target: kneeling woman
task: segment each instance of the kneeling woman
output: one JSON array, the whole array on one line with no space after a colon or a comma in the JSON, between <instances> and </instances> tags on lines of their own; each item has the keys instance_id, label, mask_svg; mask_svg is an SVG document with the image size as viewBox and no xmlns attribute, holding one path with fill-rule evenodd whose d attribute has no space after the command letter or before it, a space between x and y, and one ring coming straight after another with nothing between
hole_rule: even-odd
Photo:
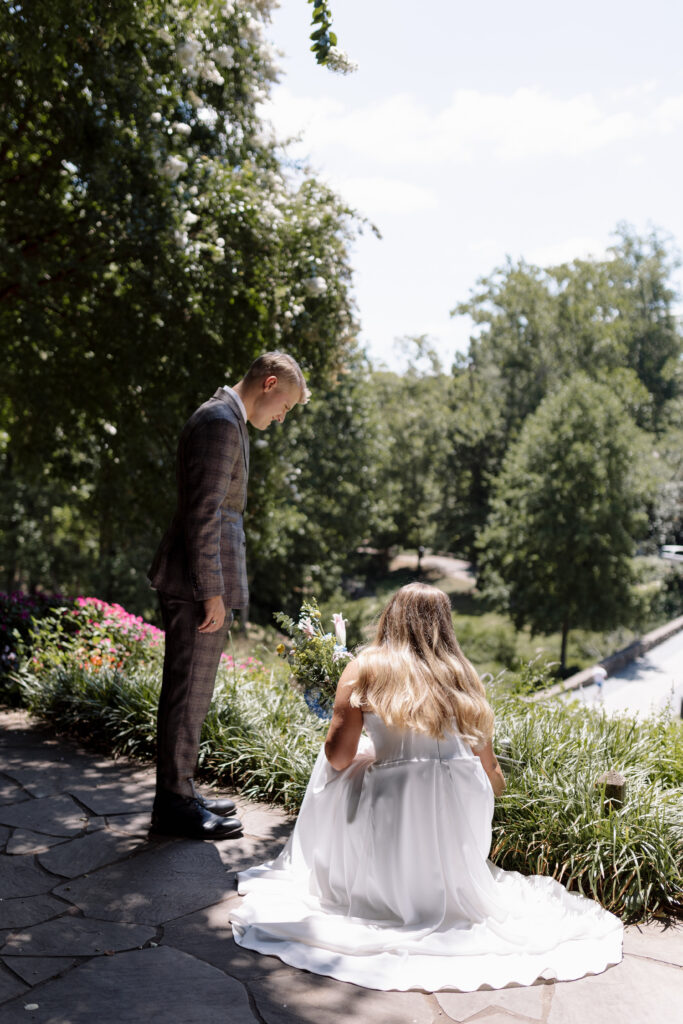
<instances>
[{"instance_id":1,"label":"kneeling woman","mask_svg":"<svg viewBox=\"0 0 683 1024\"><path fill-rule=\"evenodd\" d=\"M489 862L494 796L502 793L506 785L492 749L493 717L482 683L456 641L448 598L436 588L413 583L397 592L382 613L374 642L346 667L340 680L327 739L315 765L293 834L276 860L239 874L239 891L246 897L232 916L234 938L241 945L276 957L293 966L374 989L474 990L483 985L500 988L512 983L527 985L539 978L571 980L621 961L622 922L593 901L569 892L551 878L503 871Z\"/></svg>"}]
</instances>

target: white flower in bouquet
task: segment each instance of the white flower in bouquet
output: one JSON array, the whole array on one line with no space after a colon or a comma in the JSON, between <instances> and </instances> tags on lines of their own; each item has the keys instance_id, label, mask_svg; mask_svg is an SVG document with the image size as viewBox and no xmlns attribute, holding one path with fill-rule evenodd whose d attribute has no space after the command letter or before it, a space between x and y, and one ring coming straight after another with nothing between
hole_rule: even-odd
<instances>
[{"instance_id":1,"label":"white flower in bouquet","mask_svg":"<svg viewBox=\"0 0 683 1024\"><path fill-rule=\"evenodd\" d=\"M334 628L338 643L344 649L346 645L346 624L342 614L338 613L334 613L332 617L333 618Z\"/></svg>"}]
</instances>

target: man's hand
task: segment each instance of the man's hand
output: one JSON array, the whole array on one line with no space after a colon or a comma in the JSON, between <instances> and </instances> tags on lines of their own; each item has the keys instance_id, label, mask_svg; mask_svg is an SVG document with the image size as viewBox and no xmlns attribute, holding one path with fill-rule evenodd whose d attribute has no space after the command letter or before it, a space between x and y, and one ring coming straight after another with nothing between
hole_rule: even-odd
<instances>
[{"instance_id":1,"label":"man's hand","mask_svg":"<svg viewBox=\"0 0 683 1024\"><path fill-rule=\"evenodd\" d=\"M226 611L222 596L217 596L204 600L204 618L197 630L203 633L212 633L218 631L223 626L226 616Z\"/></svg>"}]
</instances>

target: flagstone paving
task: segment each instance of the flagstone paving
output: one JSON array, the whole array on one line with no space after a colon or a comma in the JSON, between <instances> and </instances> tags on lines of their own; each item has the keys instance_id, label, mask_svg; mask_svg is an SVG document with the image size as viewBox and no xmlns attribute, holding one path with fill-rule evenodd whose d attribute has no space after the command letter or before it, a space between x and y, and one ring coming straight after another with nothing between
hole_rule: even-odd
<instances>
[{"instance_id":1,"label":"flagstone paving","mask_svg":"<svg viewBox=\"0 0 683 1024\"><path fill-rule=\"evenodd\" d=\"M601 975L567 983L540 983L531 987L469 993L377 992L295 970L275 958L261 956L234 944L229 922L230 909L237 903L236 871L274 856L294 824L281 810L236 798L245 836L238 839L204 843L148 836L154 781L153 769L84 752L19 711L0 711L0 1018L4 1024L136 1024L164 1019L172 1024L396 1024L577 1024L611 1024L616 1015L634 1024L674 1023L683 990L683 927L655 924L627 928L622 963Z\"/></svg>"}]
</instances>

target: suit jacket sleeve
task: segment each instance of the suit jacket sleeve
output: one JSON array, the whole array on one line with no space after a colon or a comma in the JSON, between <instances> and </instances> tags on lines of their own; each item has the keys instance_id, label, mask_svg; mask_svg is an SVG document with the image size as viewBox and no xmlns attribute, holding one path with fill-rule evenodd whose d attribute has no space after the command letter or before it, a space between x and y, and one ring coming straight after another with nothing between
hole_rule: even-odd
<instances>
[{"instance_id":1,"label":"suit jacket sleeve","mask_svg":"<svg viewBox=\"0 0 683 1024\"><path fill-rule=\"evenodd\" d=\"M182 516L189 570L195 599L202 600L226 593L221 562L221 506L227 494L231 480L242 457L242 442L239 427L228 419L215 417L204 420L196 424L187 438L182 455L180 492L183 496Z\"/></svg>"}]
</instances>

